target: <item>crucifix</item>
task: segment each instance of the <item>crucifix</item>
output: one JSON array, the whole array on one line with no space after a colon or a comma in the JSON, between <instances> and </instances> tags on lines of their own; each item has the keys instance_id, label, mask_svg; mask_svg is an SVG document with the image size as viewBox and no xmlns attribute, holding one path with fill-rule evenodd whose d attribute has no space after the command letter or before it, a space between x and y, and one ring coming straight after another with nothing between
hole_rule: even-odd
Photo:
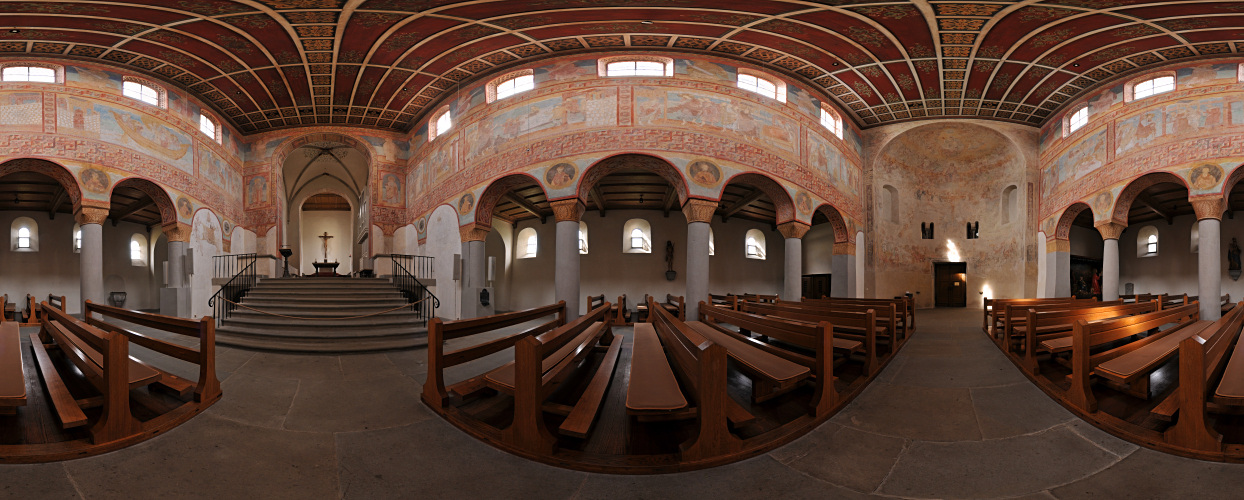
<instances>
[{"instance_id":1,"label":"crucifix","mask_svg":"<svg viewBox=\"0 0 1244 500\"><path fill-rule=\"evenodd\" d=\"M334 237L331 236L325 231L323 235L317 236L319 238L323 240L324 262L328 262L327 258L328 252L328 240Z\"/></svg>"}]
</instances>

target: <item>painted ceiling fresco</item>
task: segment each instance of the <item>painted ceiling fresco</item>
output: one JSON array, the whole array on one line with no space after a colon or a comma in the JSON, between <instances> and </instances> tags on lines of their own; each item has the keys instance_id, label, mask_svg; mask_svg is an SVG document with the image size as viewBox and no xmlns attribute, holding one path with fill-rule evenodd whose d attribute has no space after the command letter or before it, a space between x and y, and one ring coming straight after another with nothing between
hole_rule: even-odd
<instances>
[{"instance_id":1,"label":"painted ceiling fresco","mask_svg":"<svg viewBox=\"0 0 1244 500\"><path fill-rule=\"evenodd\" d=\"M133 67L184 87L211 104L244 133L306 124L349 124L406 131L449 92L511 66L561 53L596 50L673 50L711 54L752 62L786 77L826 89L863 127L925 117L974 116L1039 125L1064 103L1096 84L1174 59L1238 52L1244 42L1244 1L1069 0L970 2L873 2L857 0L333 0L112 0L105 2L0 2L0 52L95 58Z\"/></svg>"}]
</instances>

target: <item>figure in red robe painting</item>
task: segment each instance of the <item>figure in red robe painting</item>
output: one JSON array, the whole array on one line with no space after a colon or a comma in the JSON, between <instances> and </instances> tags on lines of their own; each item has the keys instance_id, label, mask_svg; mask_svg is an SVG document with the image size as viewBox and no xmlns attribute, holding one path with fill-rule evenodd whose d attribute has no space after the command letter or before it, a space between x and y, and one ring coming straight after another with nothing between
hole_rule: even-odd
<instances>
[{"instance_id":1,"label":"figure in red robe painting","mask_svg":"<svg viewBox=\"0 0 1244 500\"><path fill-rule=\"evenodd\" d=\"M1095 269L1092 276L1090 292L1091 291L1092 295L1097 296L1101 296L1101 278L1100 274Z\"/></svg>"}]
</instances>

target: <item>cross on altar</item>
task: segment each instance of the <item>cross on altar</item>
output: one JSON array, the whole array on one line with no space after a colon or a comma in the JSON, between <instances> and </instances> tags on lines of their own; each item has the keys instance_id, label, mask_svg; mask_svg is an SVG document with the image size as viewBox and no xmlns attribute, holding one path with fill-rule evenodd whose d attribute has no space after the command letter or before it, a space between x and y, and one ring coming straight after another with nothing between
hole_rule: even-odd
<instances>
[{"instance_id":1,"label":"cross on altar","mask_svg":"<svg viewBox=\"0 0 1244 500\"><path fill-rule=\"evenodd\" d=\"M328 254L328 240L334 237L331 236L325 231L323 235L317 236L319 238L323 240L324 261L328 262L327 258Z\"/></svg>"}]
</instances>

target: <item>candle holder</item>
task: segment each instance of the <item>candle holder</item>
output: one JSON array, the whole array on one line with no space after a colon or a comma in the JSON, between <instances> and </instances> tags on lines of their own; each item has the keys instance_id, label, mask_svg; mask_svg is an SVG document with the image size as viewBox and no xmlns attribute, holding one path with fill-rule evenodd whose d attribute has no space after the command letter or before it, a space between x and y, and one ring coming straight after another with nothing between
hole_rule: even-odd
<instances>
[{"instance_id":1,"label":"candle holder","mask_svg":"<svg viewBox=\"0 0 1244 500\"><path fill-rule=\"evenodd\" d=\"M284 259L283 278L291 277L288 270L289 266L289 262L288 261L293 252L291 248L287 245L280 248L279 251L280 255L282 255Z\"/></svg>"}]
</instances>

